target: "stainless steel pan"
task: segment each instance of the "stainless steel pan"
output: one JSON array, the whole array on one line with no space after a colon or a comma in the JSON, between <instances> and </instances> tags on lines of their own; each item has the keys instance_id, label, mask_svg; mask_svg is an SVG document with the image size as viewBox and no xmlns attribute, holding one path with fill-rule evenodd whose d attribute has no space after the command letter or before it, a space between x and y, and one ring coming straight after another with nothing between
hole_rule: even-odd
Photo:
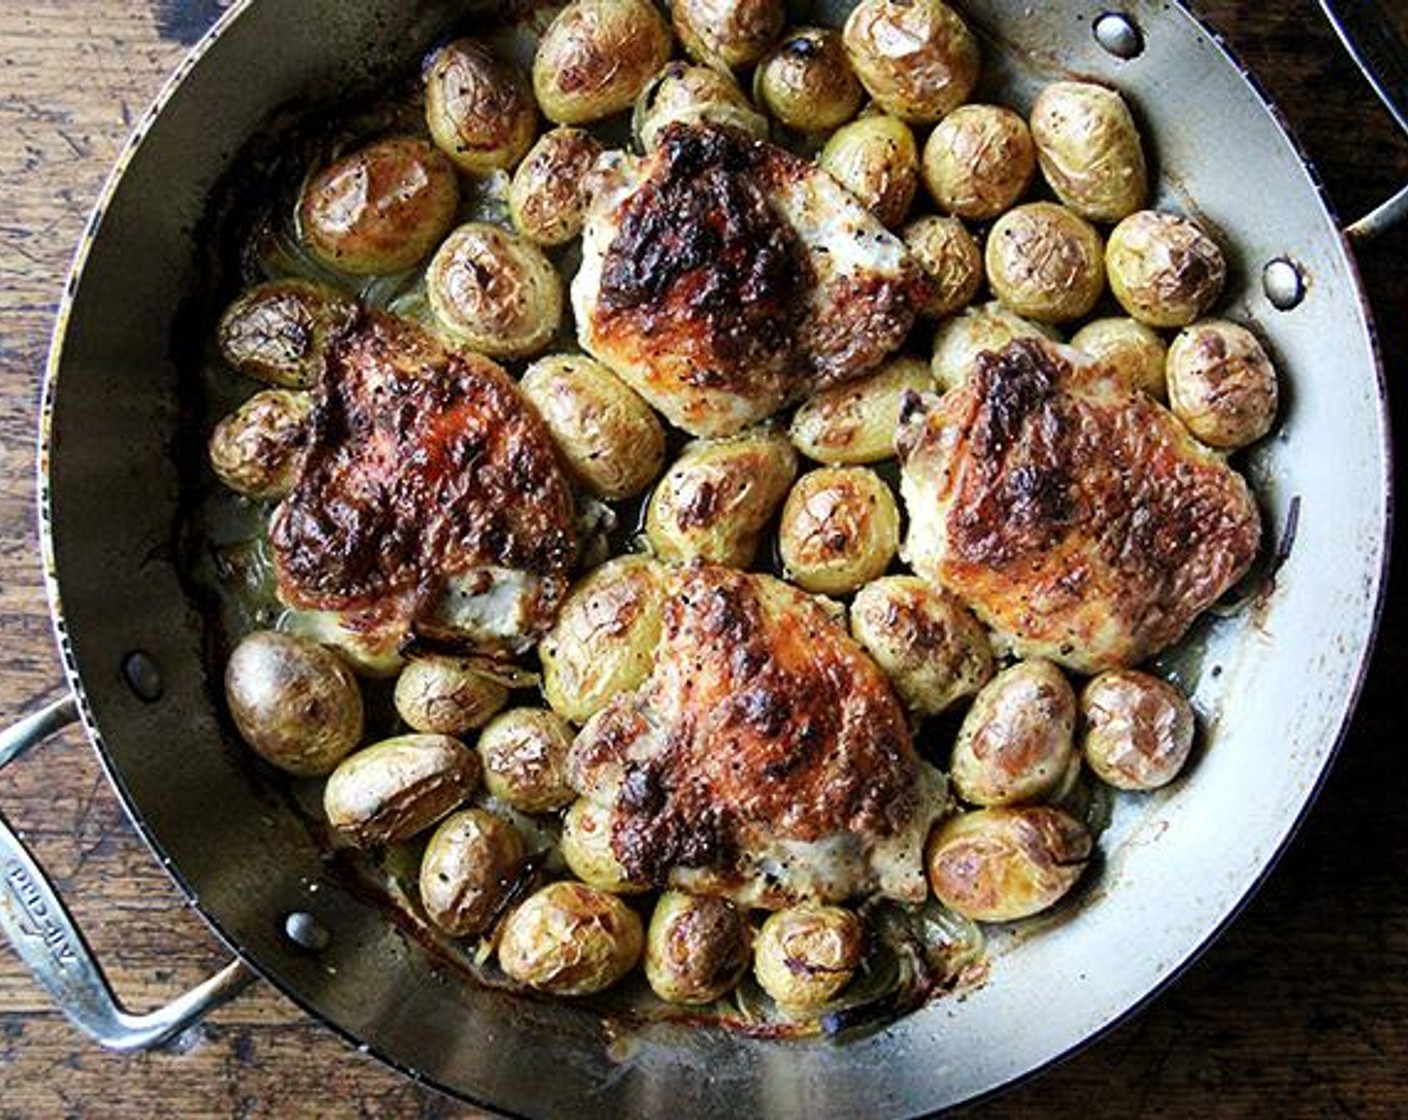
<instances>
[{"instance_id":1,"label":"stainless steel pan","mask_svg":"<svg viewBox=\"0 0 1408 1120\"><path fill-rule=\"evenodd\" d=\"M506 996L463 983L330 872L305 827L257 778L219 721L201 655L203 621L183 596L169 548L181 486L172 457L180 377L169 342L202 262L197 236L209 193L246 137L278 106L372 81L407 64L464 5L446 0L253 0L235 6L164 93L114 176L83 247L60 315L41 420L41 517L47 584L72 696L0 734L0 766L64 723L80 716L136 826L240 959L188 997L148 1017L122 1012L40 871L0 819L0 926L74 1021L106 1046L153 1046L237 991L257 971L326 1023L413 1075L480 1104L531 1116L749 1115L831 1117L916 1115L975 1098L1036 1070L1106 1028L1173 977L1228 921L1269 868L1315 794L1347 722L1369 651L1383 587L1389 516L1388 430L1372 331L1347 242L1279 119L1215 38L1179 6L1138 0L1113 17L1100 4L971 0L963 10L996 37L987 51L995 79L1020 91L1068 71L1114 82L1131 95L1154 142L1168 198L1228 231L1236 252L1230 313L1257 322L1271 341L1290 388L1283 424L1250 465L1273 525L1295 524L1295 539L1269 598L1256 610L1213 626L1178 669L1205 714L1210 745L1190 776L1170 792L1119 808L1096 889L1037 936L998 946L991 983L962 1001L942 1001L858 1042L781 1043L681 1027L613 1028L577 1005ZM1378 89L1391 106L1408 104L1408 77L1387 34L1365 44ZM1408 210L1408 189L1355 228L1367 236ZM1337 3L1346 24L1374 30L1363 4Z\"/></svg>"}]
</instances>

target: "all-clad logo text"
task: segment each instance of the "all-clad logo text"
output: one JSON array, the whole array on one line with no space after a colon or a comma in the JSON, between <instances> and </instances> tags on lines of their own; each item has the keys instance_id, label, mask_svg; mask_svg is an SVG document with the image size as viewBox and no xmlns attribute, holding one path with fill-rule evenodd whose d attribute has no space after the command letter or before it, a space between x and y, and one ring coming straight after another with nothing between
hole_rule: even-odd
<instances>
[{"instance_id":1,"label":"all-clad logo text","mask_svg":"<svg viewBox=\"0 0 1408 1120\"><path fill-rule=\"evenodd\" d=\"M33 923L32 934L42 938L56 962L62 965L74 964L77 959L66 932L53 914L42 893L27 870L19 864L12 864L6 868L5 883L9 891Z\"/></svg>"}]
</instances>

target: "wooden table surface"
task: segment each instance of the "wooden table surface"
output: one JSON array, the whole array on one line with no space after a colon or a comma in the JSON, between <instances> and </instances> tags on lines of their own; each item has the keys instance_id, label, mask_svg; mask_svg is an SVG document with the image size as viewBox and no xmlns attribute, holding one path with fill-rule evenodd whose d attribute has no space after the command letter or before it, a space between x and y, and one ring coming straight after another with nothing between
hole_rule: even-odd
<instances>
[{"instance_id":1,"label":"wooden table surface","mask_svg":"<svg viewBox=\"0 0 1408 1120\"><path fill-rule=\"evenodd\" d=\"M1275 876L1219 944L1150 1009L1062 1067L973 1114L1006 1117L1171 1116L1408 1116L1408 769L1401 759L1408 635L1401 593L1391 599L1366 691L1342 757L1318 805ZM40 373L68 261L93 201L127 132L186 48L224 6L215 0L5 0L0 7L0 617L0 715L16 716L56 693L59 671L36 559L32 450ZM0 949L0 1117L116 1117L475 1116L349 1049L268 987L258 987L214 1016L187 1051L122 1057L100 1052L73 1033L4 947ZM156 1005L214 970L226 955L136 839L81 736L73 734L0 776L0 804L52 870L120 993L137 1009ZM1280 103L1345 212L1358 213L1408 180L1408 149L1339 51L1310 0L1268 5L1206 0L1197 7L1221 29ZM1400 231L1360 254L1380 326L1389 379L1401 415L1408 367L1408 231Z\"/></svg>"}]
</instances>

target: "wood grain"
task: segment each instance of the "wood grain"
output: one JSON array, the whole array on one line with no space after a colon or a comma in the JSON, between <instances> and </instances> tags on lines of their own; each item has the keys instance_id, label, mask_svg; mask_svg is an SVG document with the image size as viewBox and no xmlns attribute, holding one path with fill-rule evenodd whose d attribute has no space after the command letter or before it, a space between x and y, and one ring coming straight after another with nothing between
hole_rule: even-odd
<instances>
[{"instance_id":1,"label":"wood grain","mask_svg":"<svg viewBox=\"0 0 1408 1120\"><path fill-rule=\"evenodd\" d=\"M1408 626L1396 593L1349 742L1319 804L1276 875L1218 945L1151 1008L1066 1064L971 1115L996 1117L1179 1116L1393 1117L1408 1114L1408 899L1401 872L1408 863L1408 769L1401 764L1402 675L1408 668ZM40 374L64 273L89 209L129 128L193 38L222 8L215 0L8 0L0 8L0 503L0 713L18 714L55 692L59 674L36 560L32 450ZM178 1052L125 1057L99 1052L74 1034L5 949L0 953L0 1117L123 1117L476 1116L359 1055L265 986L223 1009ZM223 952L131 832L87 745L71 734L0 776L0 804L51 868L120 992L137 1008L166 999L221 964ZM1328 35L1311 0L1268 6L1209 0L1198 7L1225 33L1284 109L1345 212L1359 213L1408 180L1408 142L1397 136ZM1360 256L1383 335L1387 371L1400 423L1404 404L1396 387L1408 373L1408 271L1402 268L1408 236L1401 231Z\"/></svg>"}]
</instances>

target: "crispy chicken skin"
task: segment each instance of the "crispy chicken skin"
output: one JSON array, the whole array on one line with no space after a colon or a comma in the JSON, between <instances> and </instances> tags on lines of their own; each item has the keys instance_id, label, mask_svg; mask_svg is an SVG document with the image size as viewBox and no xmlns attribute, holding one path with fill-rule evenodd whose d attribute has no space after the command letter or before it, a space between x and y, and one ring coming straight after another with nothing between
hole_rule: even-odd
<instances>
[{"instance_id":1,"label":"crispy chicken skin","mask_svg":"<svg viewBox=\"0 0 1408 1120\"><path fill-rule=\"evenodd\" d=\"M850 194L817 166L742 132L719 126L673 124L652 154L640 161L612 152L596 165L583 244L584 261L572 287L580 340L584 348L612 368L676 425L695 435L729 435L815 390L861 376L901 344L929 295L930 282L902 245Z\"/></svg>"},{"instance_id":2,"label":"crispy chicken skin","mask_svg":"<svg viewBox=\"0 0 1408 1120\"><path fill-rule=\"evenodd\" d=\"M567 586L576 552L573 498L542 420L500 368L482 356L451 351L413 325L381 313L365 312L333 342L314 406L312 433L295 488L275 512L270 530L280 598L290 607L340 612L350 628L378 634L415 635L476 647L513 646L537 637L550 625Z\"/></svg>"},{"instance_id":3,"label":"crispy chicken skin","mask_svg":"<svg viewBox=\"0 0 1408 1120\"><path fill-rule=\"evenodd\" d=\"M1259 512L1246 482L1216 455L1197 443L1171 413L1071 349L1040 340L1018 340L997 353L983 352L966 384L937 400L912 395L906 402L897 439L910 530L903 555L919 574L965 599L1006 645L1023 657L1047 657L1084 673L1133 664L1180 639L1196 617L1245 573L1259 548Z\"/></svg>"},{"instance_id":4,"label":"crispy chicken skin","mask_svg":"<svg viewBox=\"0 0 1408 1120\"><path fill-rule=\"evenodd\" d=\"M817 600L774 578L702 564L672 571L653 672L638 691L619 695L583 727L568 757L572 781L582 795L614 811L612 848L633 880L726 894L748 905L778 907L806 898L835 902L868 891L913 901L926 896L921 853L930 824L945 810L946 796L941 776L917 757L902 708L882 672L849 636L843 622Z\"/></svg>"}]
</instances>

